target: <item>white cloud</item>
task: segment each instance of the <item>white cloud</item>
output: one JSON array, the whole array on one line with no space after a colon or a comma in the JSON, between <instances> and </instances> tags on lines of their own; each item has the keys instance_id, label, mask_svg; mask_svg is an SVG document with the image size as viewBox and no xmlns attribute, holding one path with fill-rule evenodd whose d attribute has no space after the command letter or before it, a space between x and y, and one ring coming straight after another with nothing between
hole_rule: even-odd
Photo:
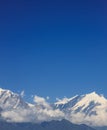
<instances>
[{"instance_id":1,"label":"white cloud","mask_svg":"<svg viewBox=\"0 0 107 130\"><path fill-rule=\"evenodd\" d=\"M45 98L35 95L34 97L34 101L36 104L37 105L42 106L48 109L50 109L50 105L49 104L46 100Z\"/></svg>"},{"instance_id":2,"label":"white cloud","mask_svg":"<svg viewBox=\"0 0 107 130\"><path fill-rule=\"evenodd\" d=\"M99 115L86 116L84 113L80 112L82 113L78 113L72 114L68 117L68 120L74 123L79 124L86 124L90 126L107 126L107 112L100 111L102 112L97 114Z\"/></svg>"},{"instance_id":3,"label":"white cloud","mask_svg":"<svg viewBox=\"0 0 107 130\"><path fill-rule=\"evenodd\" d=\"M20 93L21 97L24 97L25 95L25 94L24 90Z\"/></svg>"},{"instance_id":4,"label":"white cloud","mask_svg":"<svg viewBox=\"0 0 107 130\"><path fill-rule=\"evenodd\" d=\"M48 100L51 98L48 96L45 98Z\"/></svg>"},{"instance_id":5,"label":"white cloud","mask_svg":"<svg viewBox=\"0 0 107 130\"><path fill-rule=\"evenodd\" d=\"M54 110L51 106L46 100L45 98L41 97L40 97L36 95L35 97L34 95L34 99L35 105L33 105L33 104L28 107L30 108L26 108L22 109L21 107L16 109L11 109L6 111L6 110L1 113L1 116L6 119L8 120L6 121L15 122L37 122L35 123L40 122L54 120L59 120L63 118L64 118L64 113L62 112L58 109L56 109Z\"/></svg>"},{"instance_id":6,"label":"white cloud","mask_svg":"<svg viewBox=\"0 0 107 130\"><path fill-rule=\"evenodd\" d=\"M62 119L64 117L64 113L59 110L60 109L55 109L55 110L51 107L50 103L47 102L45 98L41 97L40 97L36 95L35 97L34 95L34 102L36 103L35 106L37 110L36 109L37 114L36 112L38 119L39 120L44 121L56 119Z\"/></svg>"}]
</instances>

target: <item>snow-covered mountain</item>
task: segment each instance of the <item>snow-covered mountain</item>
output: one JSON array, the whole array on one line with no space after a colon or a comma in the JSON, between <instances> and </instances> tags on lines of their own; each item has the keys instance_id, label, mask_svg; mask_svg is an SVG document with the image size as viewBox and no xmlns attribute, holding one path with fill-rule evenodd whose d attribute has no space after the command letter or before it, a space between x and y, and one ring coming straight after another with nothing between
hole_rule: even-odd
<instances>
[{"instance_id":1,"label":"snow-covered mountain","mask_svg":"<svg viewBox=\"0 0 107 130\"><path fill-rule=\"evenodd\" d=\"M48 103L46 99L42 97L37 96L34 96L34 104L31 104L24 101L22 97L18 94L11 92L13 91L2 89L0 89L0 119L11 122L41 122L46 121L57 120L66 119L74 123L79 124L84 124L82 123L92 126L107 126L107 121L106 123L107 117L107 99L102 95L98 95L97 93L93 92L88 94L82 95L77 95L73 97L69 98L57 99L57 102L53 103L55 104Z\"/></svg>"},{"instance_id":2,"label":"snow-covered mountain","mask_svg":"<svg viewBox=\"0 0 107 130\"><path fill-rule=\"evenodd\" d=\"M27 108L28 106L29 105L25 102L23 100L20 95L12 92L13 91L7 90L0 88L0 108L4 110L7 110L19 108L21 107L22 108Z\"/></svg>"},{"instance_id":3,"label":"snow-covered mountain","mask_svg":"<svg viewBox=\"0 0 107 130\"><path fill-rule=\"evenodd\" d=\"M63 111L62 113L59 109L53 110L53 109L49 103L45 101L45 99L41 97L37 96L34 97L34 104L28 103L23 100L21 96L21 95L14 93L13 92L9 90L3 89L0 88L0 120L2 120L2 119L9 122L40 122L53 120L57 120L62 119L62 115L64 117Z\"/></svg>"},{"instance_id":4,"label":"snow-covered mountain","mask_svg":"<svg viewBox=\"0 0 107 130\"><path fill-rule=\"evenodd\" d=\"M107 117L107 99L105 99L103 95L98 95L97 93L93 92L92 93L84 95L78 96L78 95L74 97L69 99L65 98L56 102L55 105L56 108L58 108L65 113L66 116L65 117L71 121L75 123L84 123L90 125L107 125L107 121L106 123Z\"/></svg>"}]
</instances>

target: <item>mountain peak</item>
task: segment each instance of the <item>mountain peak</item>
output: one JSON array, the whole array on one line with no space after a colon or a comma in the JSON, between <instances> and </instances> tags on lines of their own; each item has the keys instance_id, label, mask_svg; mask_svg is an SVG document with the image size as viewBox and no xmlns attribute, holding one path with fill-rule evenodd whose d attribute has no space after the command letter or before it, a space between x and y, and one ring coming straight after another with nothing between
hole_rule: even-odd
<instances>
[{"instance_id":1,"label":"mountain peak","mask_svg":"<svg viewBox=\"0 0 107 130\"><path fill-rule=\"evenodd\" d=\"M4 109L5 110L10 110L14 108L20 107L27 106L27 103L24 102L20 95L9 90L0 88L0 108Z\"/></svg>"},{"instance_id":2,"label":"mountain peak","mask_svg":"<svg viewBox=\"0 0 107 130\"><path fill-rule=\"evenodd\" d=\"M10 95L11 94L12 94L19 95L15 93L14 93L11 91L7 89L4 89L0 88L0 95L5 92Z\"/></svg>"},{"instance_id":3,"label":"mountain peak","mask_svg":"<svg viewBox=\"0 0 107 130\"><path fill-rule=\"evenodd\" d=\"M94 91L85 95L96 96L101 96L99 94Z\"/></svg>"},{"instance_id":4,"label":"mountain peak","mask_svg":"<svg viewBox=\"0 0 107 130\"><path fill-rule=\"evenodd\" d=\"M71 98L64 97L63 99L56 98L57 102L55 103L56 105L65 104L67 103L78 96L77 94L76 96L75 96Z\"/></svg>"},{"instance_id":5,"label":"mountain peak","mask_svg":"<svg viewBox=\"0 0 107 130\"><path fill-rule=\"evenodd\" d=\"M89 94L95 95L99 95L94 91Z\"/></svg>"},{"instance_id":6,"label":"mountain peak","mask_svg":"<svg viewBox=\"0 0 107 130\"><path fill-rule=\"evenodd\" d=\"M93 101L97 102L104 103L106 102L107 104L107 101L103 95L100 95L95 92L94 92L84 95L84 99L88 101Z\"/></svg>"},{"instance_id":7,"label":"mountain peak","mask_svg":"<svg viewBox=\"0 0 107 130\"><path fill-rule=\"evenodd\" d=\"M0 88L0 91L9 91L11 90Z\"/></svg>"},{"instance_id":8,"label":"mountain peak","mask_svg":"<svg viewBox=\"0 0 107 130\"><path fill-rule=\"evenodd\" d=\"M0 88L0 93L4 91L6 91L6 89L4 89Z\"/></svg>"},{"instance_id":9,"label":"mountain peak","mask_svg":"<svg viewBox=\"0 0 107 130\"><path fill-rule=\"evenodd\" d=\"M93 92L85 95L82 95L82 98L76 103L75 108L81 107L82 105L82 109L88 108L91 104L92 107L92 104L96 106L96 104L102 105L106 105L107 104L107 100L103 97L105 96L102 96L96 93L97 92ZM93 105L93 107L94 107L94 106Z\"/></svg>"}]
</instances>

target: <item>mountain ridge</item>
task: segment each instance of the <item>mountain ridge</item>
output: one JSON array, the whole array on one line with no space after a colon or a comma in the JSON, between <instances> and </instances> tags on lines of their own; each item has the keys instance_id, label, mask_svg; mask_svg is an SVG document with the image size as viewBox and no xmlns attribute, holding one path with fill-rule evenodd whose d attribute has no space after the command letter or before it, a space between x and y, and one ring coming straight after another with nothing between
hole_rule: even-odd
<instances>
[{"instance_id":1,"label":"mountain ridge","mask_svg":"<svg viewBox=\"0 0 107 130\"><path fill-rule=\"evenodd\" d=\"M52 104L48 102L47 101L45 98L37 96L37 94L34 98L34 104L31 104L27 102L25 102L21 96L22 95L20 95L9 90L3 89L0 88L0 118L9 122L34 122L38 123L46 121L57 120L66 119L70 121L71 122L78 124L86 124L90 126L107 126L106 119L107 121L107 99L102 95L100 95L95 92L83 95L77 95L73 97L69 98L57 99L57 101L56 102Z\"/></svg>"},{"instance_id":2,"label":"mountain ridge","mask_svg":"<svg viewBox=\"0 0 107 130\"><path fill-rule=\"evenodd\" d=\"M48 122L43 122L39 124L33 123L14 123L4 122L0 122L0 128L3 130L20 130L18 129L23 130L30 130L28 129L36 130L34 129L41 130L57 130L55 129L60 130L95 130L95 129L90 127L86 125L82 125L84 124L80 125L74 124L64 119L60 121L55 121L55 120Z\"/></svg>"}]
</instances>

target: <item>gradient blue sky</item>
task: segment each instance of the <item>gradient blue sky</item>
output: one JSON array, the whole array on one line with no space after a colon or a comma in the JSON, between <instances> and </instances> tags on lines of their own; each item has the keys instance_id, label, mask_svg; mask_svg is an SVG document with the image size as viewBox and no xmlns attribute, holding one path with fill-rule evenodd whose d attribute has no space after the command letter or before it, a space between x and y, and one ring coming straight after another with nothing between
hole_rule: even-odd
<instances>
[{"instance_id":1,"label":"gradient blue sky","mask_svg":"<svg viewBox=\"0 0 107 130\"><path fill-rule=\"evenodd\" d=\"M102 93L107 97L107 0L69 0L71 1L63 0L12 0L5 0L0 2L0 87L10 89L15 92L25 90L27 100L31 94L36 94L44 97L49 96L52 100L56 97L60 98L64 96L70 97L76 94L81 94L88 93L94 91Z\"/></svg>"}]
</instances>

